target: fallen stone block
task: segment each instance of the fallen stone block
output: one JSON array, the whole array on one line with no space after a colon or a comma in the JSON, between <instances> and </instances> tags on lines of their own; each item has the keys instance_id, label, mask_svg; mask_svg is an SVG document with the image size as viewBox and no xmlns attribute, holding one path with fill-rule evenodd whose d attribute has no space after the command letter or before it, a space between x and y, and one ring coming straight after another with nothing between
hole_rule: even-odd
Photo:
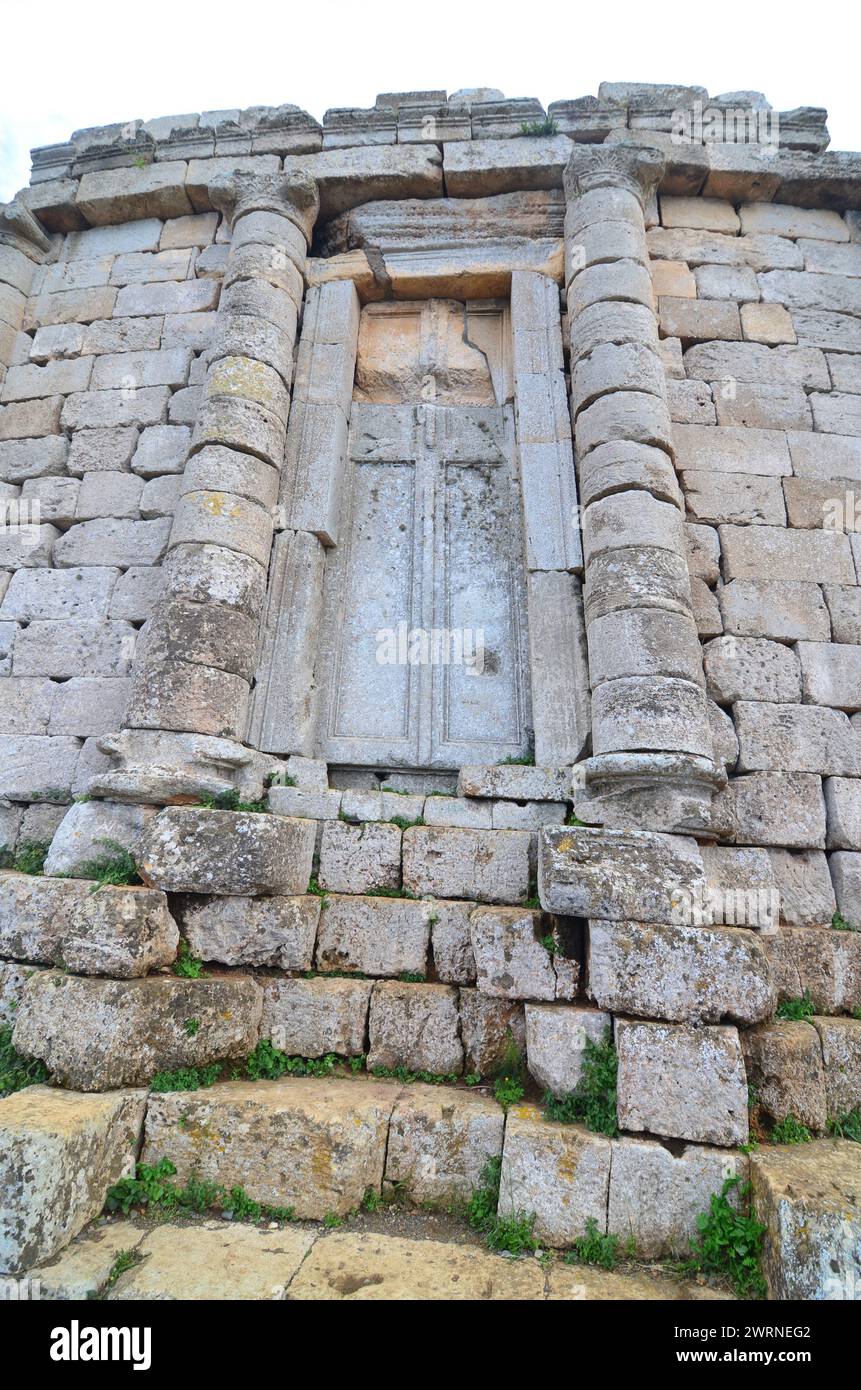
<instances>
[{"instance_id":1,"label":"fallen stone block","mask_svg":"<svg viewBox=\"0 0 861 1390\"><path fill-rule=\"evenodd\" d=\"M624 1137L612 1142L607 1230L624 1244L632 1239L639 1259L675 1258L689 1252L698 1235L697 1217L709 1212L711 1195L721 1193L725 1180L745 1176L747 1165L743 1156L712 1148L686 1144L677 1155L660 1143ZM737 1205L737 1197L729 1195L729 1201Z\"/></svg>"},{"instance_id":2,"label":"fallen stone block","mask_svg":"<svg viewBox=\"0 0 861 1390\"><path fill-rule=\"evenodd\" d=\"M380 1067L390 1070L403 1067L411 1071L427 1071L439 1075L458 1075L462 1072L464 1052L459 1033L458 997L456 989L447 985L409 984L384 980L374 986L370 1001L368 1068Z\"/></svg>"},{"instance_id":3,"label":"fallen stone block","mask_svg":"<svg viewBox=\"0 0 861 1390\"><path fill-rule=\"evenodd\" d=\"M815 1029L806 1022L776 1020L758 1027L742 1031L740 1036L748 1080L755 1096L755 1104L777 1124L791 1116L812 1130L823 1131L826 1123L826 1097L821 1044Z\"/></svg>"},{"instance_id":4,"label":"fallen stone block","mask_svg":"<svg viewBox=\"0 0 861 1390\"><path fill-rule=\"evenodd\" d=\"M630 832L560 827L544 829L540 835L538 883L541 903L546 911L587 918L665 922L671 919L674 900L704 892L705 877L700 849L692 838L640 831Z\"/></svg>"},{"instance_id":5,"label":"fallen stone block","mask_svg":"<svg viewBox=\"0 0 861 1390\"><path fill-rule=\"evenodd\" d=\"M762 1263L771 1299L811 1301L852 1301L857 1299L861 1270L861 1147L849 1140L823 1139L811 1144L768 1148L751 1155L751 1178L756 1216L765 1226Z\"/></svg>"},{"instance_id":6,"label":"fallen stone block","mask_svg":"<svg viewBox=\"0 0 861 1390\"><path fill-rule=\"evenodd\" d=\"M261 1037L270 1039L274 1046L291 1056L320 1057L330 1053L351 1057L367 1051L367 1021L372 981L322 978L300 979L269 978L263 981L264 995Z\"/></svg>"},{"instance_id":7,"label":"fallen stone block","mask_svg":"<svg viewBox=\"0 0 861 1390\"><path fill-rule=\"evenodd\" d=\"M405 973L425 975L431 919L436 908L433 903L394 898L345 894L325 896L320 917L315 965L321 970L345 970L373 976L393 976Z\"/></svg>"},{"instance_id":8,"label":"fallen stone block","mask_svg":"<svg viewBox=\"0 0 861 1390\"><path fill-rule=\"evenodd\" d=\"M230 965L274 967L283 970L309 970L312 964L321 900L313 895L287 896L278 895L259 898L240 896L186 899L179 904L178 918L192 953L200 959Z\"/></svg>"},{"instance_id":9,"label":"fallen stone block","mask_svg":"<svg viewBox=\"0 0 861 1390\"><path fill-rule=\"evenodd\" d=\"M146 1085L155 1073L248 1056L258 1041L263 992L255 979L234 975L217 978L182 979L160 976L124 981L105 980L45 971L30 981L17 1014L12 1043L23 1055L42 1059L56 1083L86 1091L108 1090L125 1085Z\"/></svg>"},{"instance_id":10,"label":"fallen stone block","mask_svg":"<svg viewBox=\"0 0 861 1390\"><path fill-rule=\"evenodd\" d=\"M343 1215L358 1208L367 1190L381 1192L389 1120L399 1093L398 1087L380 1083L295 1078L273 1083L233 1082L194 1092L153 1095L149 1101L142 1160L151 1165L168 1156L177 1168L176 1182L183 1183L192 1175L227 1187L241 1186L251 1199L281 1207L292 1207L297 1219L321 1220L327 1213Z\"/></svg>"},{"instance_id":11,"label":"fallen stone block","mask_svg":"<svg viewBox=\"0 0 861 1390\"><path fill-rule=\"evenodd\" d=\"M739 927L697 925L687 921L668 924L592 920L589 925L588 992L600 1008L613 1012L676 1022L716 1023L725 1018L741 1024L756 1024L771 1017L777 1004L767 955L756 933Z\"/></svg>"},{"instance_id":12,"label":"fallen stone block","mask_svg":"<svg viewBox=\"0 0 861 1390\"><path fill-rule=\"evenodd\" d=\"M501 1217L514 1216L520 1213L535 1214L535 1233L544 1244L564 1248L586 1233L587 1222L594 1219L599 1233L605 1234L612 1145L606 1137L592 1133L580 1126L547 1122L536 1107L525 1105L508 1110L503 1151L498 1212Z\"/></svg>"},{"instance_id":13,"label":"fallen stone block","mask_svg":"<svg viewBox=\"0 0 861 1390\"><path fill-rule=\"evenodd\" d=\"M692 1027L687 1025L650 1023L618 1020L615 1031L618 1059L618 1112L620 1128L707 1143L730 1146L748 1142L748 1122L746 1076L737 1029L723 1026Z\"/></svg>"},{"instance_id":14,"label":"fallen stone block","mask_svg":"<svg viewBox=\"0 0 861 1390\"><path fill-rule=\"evenodd\" d=\"M227 895L281 894L292 895L304 893L310 880L315 839L314 822L265 814L178 807L167 807L147 825L138 848L140 876L149 884L173 892Z\"/></svg>"},{"instance_id":15,"label":"fallen stone block","mask_svg":"<svg viewBox=\"0 0 861 1390\"><path fill-rule=\"evenodd\" d=\"M502 1154L505 1116L501 1107L490 1097L474 1092L414 1083L404 1089L392 1110L383 1187L391 1184L417 1205L454 1203L467 1200L481 1184L482 1172L488 1160Z\"/></svg>"},{"instance_id":16,"label":"fallen stone block","mask_svg":"<svg viewBox=\"0 0 861 1390\"><path fill-rule=\"evenodd\" d=\"M134 1172L136 1150L146 1107L145 1091L117 1091L110 1095L92 1096L33 1085L0 1101L0 1187L5 1195L0 1216L0 1270L15 1274L54 1257L91 1220L101 1213L109 1186Z\"/></svg>"}]
</instances>

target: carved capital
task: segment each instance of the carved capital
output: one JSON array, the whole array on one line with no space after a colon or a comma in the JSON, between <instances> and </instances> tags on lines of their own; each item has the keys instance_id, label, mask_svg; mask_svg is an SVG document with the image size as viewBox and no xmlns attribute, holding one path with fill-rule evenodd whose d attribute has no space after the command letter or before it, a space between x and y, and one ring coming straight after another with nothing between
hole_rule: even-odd
<instances>
[{"instance_id":1,"label":"carved capital","mask_svg":"<svg viewBox=\"0 0 861 1390\"><path fill-rule=\"evenodd\" d=\"M20 202L16 200L4 205L0 203L0 244L12 245L35 261L41 262L51 247L51 240L33 214Z\"/></svg>"},{"instance_id":2,"label":"carved capital","mask_svg":"<svg viewBox=\"0 0 861 1390\"><path fill-rule=\"evenodd\" d=\"M309 245L319 208L319 195L316 180L309 174L302 172L269 174L265 175L236 171L231 174L219 176L208 185L211 204L224 214L233 226L239 218L250 212L265 211L285 217L301 229Z\"/></svg>"},{"instance_id":3,"label":"carved capital","mask_svg":"<svg viewBox=\"0 0 861 1390\"><path fill-rule=\"evenodd\" d=\"M622 188L634 194L644 207L650 195L663 175L666 161L663 152L651 147L620 144L607 145L574 144L564 174L564 188L567 201L572 201L595 188Z\"/></svg>"}]
</instances>

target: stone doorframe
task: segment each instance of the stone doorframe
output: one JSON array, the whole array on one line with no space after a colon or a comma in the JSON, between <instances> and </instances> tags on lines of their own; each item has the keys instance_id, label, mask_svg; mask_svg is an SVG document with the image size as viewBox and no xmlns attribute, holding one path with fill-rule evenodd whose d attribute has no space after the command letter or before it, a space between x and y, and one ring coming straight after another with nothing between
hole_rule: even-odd
<instances>
[{"instance_id":1,"label":"stone doorframe","mask_svg":"<svg viewBox=\"0 0 861 1390\"><path fill-rule=\"evenodd\" d=\"M279 506L280 534L276 537L258 661L258 681L248 739L258 750L313 756L318 711L310 697L322 611L325 547L337 544L361 306L352 280L326 282L307 293ZM589 699L580 577L582 564L571 434L565 386L558 285L540 272L514 271L511 278L511 327L514 392L524 523L531 684L536 763L547 767L574 764L588 739ZM472 274L469 298L481 298L481 276ZM488 276L489 298L498 294L498 282Z\"/></svg>"}]
</instances>

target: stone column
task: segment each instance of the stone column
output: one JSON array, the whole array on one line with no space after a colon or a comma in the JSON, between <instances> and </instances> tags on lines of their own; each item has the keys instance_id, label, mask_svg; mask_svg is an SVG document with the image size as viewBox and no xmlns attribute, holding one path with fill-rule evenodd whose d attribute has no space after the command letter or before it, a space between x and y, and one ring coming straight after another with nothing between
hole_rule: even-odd
<instances>
[{"instance_id":1,"label":"stone column","mask_svg":"<svg viewBox=\"0 0 861 1390\"><path fill-rule=\"evenodd\" d=\"M143 631L133 672L131 694L123 732L101 744L117 758L120 766L93 780L92 791L115 799L164 801L239 782L257 755L243 748L286 438L296 329L303 298L306 257L319 202L315 181L306 175L257 175L237 173L210 184L210 200L231 220L232 236L205 383L164 565L165 586L155 612Z\"/></svg>"},{"instance_id":2,"label":"stone column","mask_svg":"<svg viewBox=\"0 0 861 1390\"><path fill-rule=\"evenodd\" d=\"M26 303L37 267L42 264L51 248L51 241L37 221L22 203L14 201L8 204L0 204L0 386L2 386L8 368L15 359L16 340L21 328Z\"/></svg>"},{"instance_id":3,"label":"stone column","mask_svg":"<svg viewBox=\"0 0 861 1390\"><path fill-rule=\"evenodd\" d=\"M640 147L575 145L565 172L565 228L566 280L571 353L571 399L583 521L586 617L592 699L592 756L585 765L585 793L576 809L584 819L614 827L709 831L712 794L725 778L714 759L700 645L693 615L684 537L684 504L673 467L673 444L646 244L644 210L661 176L664 160L659 151Z\"/></svg>"}]
</instances>

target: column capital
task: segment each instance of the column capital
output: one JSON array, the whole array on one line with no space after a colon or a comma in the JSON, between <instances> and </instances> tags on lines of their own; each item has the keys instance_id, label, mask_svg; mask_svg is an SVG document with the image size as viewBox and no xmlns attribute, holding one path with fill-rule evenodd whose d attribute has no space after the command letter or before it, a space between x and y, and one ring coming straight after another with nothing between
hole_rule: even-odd
<instances>
[{"instance_id":1,"label":"column capital","mask_svg":"<svg viewBox=\"0 0 861 1390\"><path fill-rule=\"evenodd\" d=\"M618 144L574 144L564 174L565 201L571 201L596 188L622 188L634 194L643 206L663 174L666 162L665 156L660 150L647 146Z\"/></svg>"},{"instance_id":2,"label":"column capital","mask_svg":"<svg viewBox=\"0 0 861 1390\"><path fill-rule=\"evenodd\" d=\"M261 174L239 171L219 176L207 185L212 205L224 214L233 226L239 218L250 212L266 211L285 217L296 225L303 233L309 245L319 208L319 195L316 180L309 174L304 172Z\"/></svg>"},{"instance_id":3,"label":"column capital","mask_svg":"<svg viewBox=\"0 0 861 1390\"><path fill-rule=\"evenodd\" d=\"M51 248L51 240L35 217L24 204L16 199L7 204L0 204L0 243L13 246L35 261L42 262L46 254Z\"/></svg>"}]
</instances>

